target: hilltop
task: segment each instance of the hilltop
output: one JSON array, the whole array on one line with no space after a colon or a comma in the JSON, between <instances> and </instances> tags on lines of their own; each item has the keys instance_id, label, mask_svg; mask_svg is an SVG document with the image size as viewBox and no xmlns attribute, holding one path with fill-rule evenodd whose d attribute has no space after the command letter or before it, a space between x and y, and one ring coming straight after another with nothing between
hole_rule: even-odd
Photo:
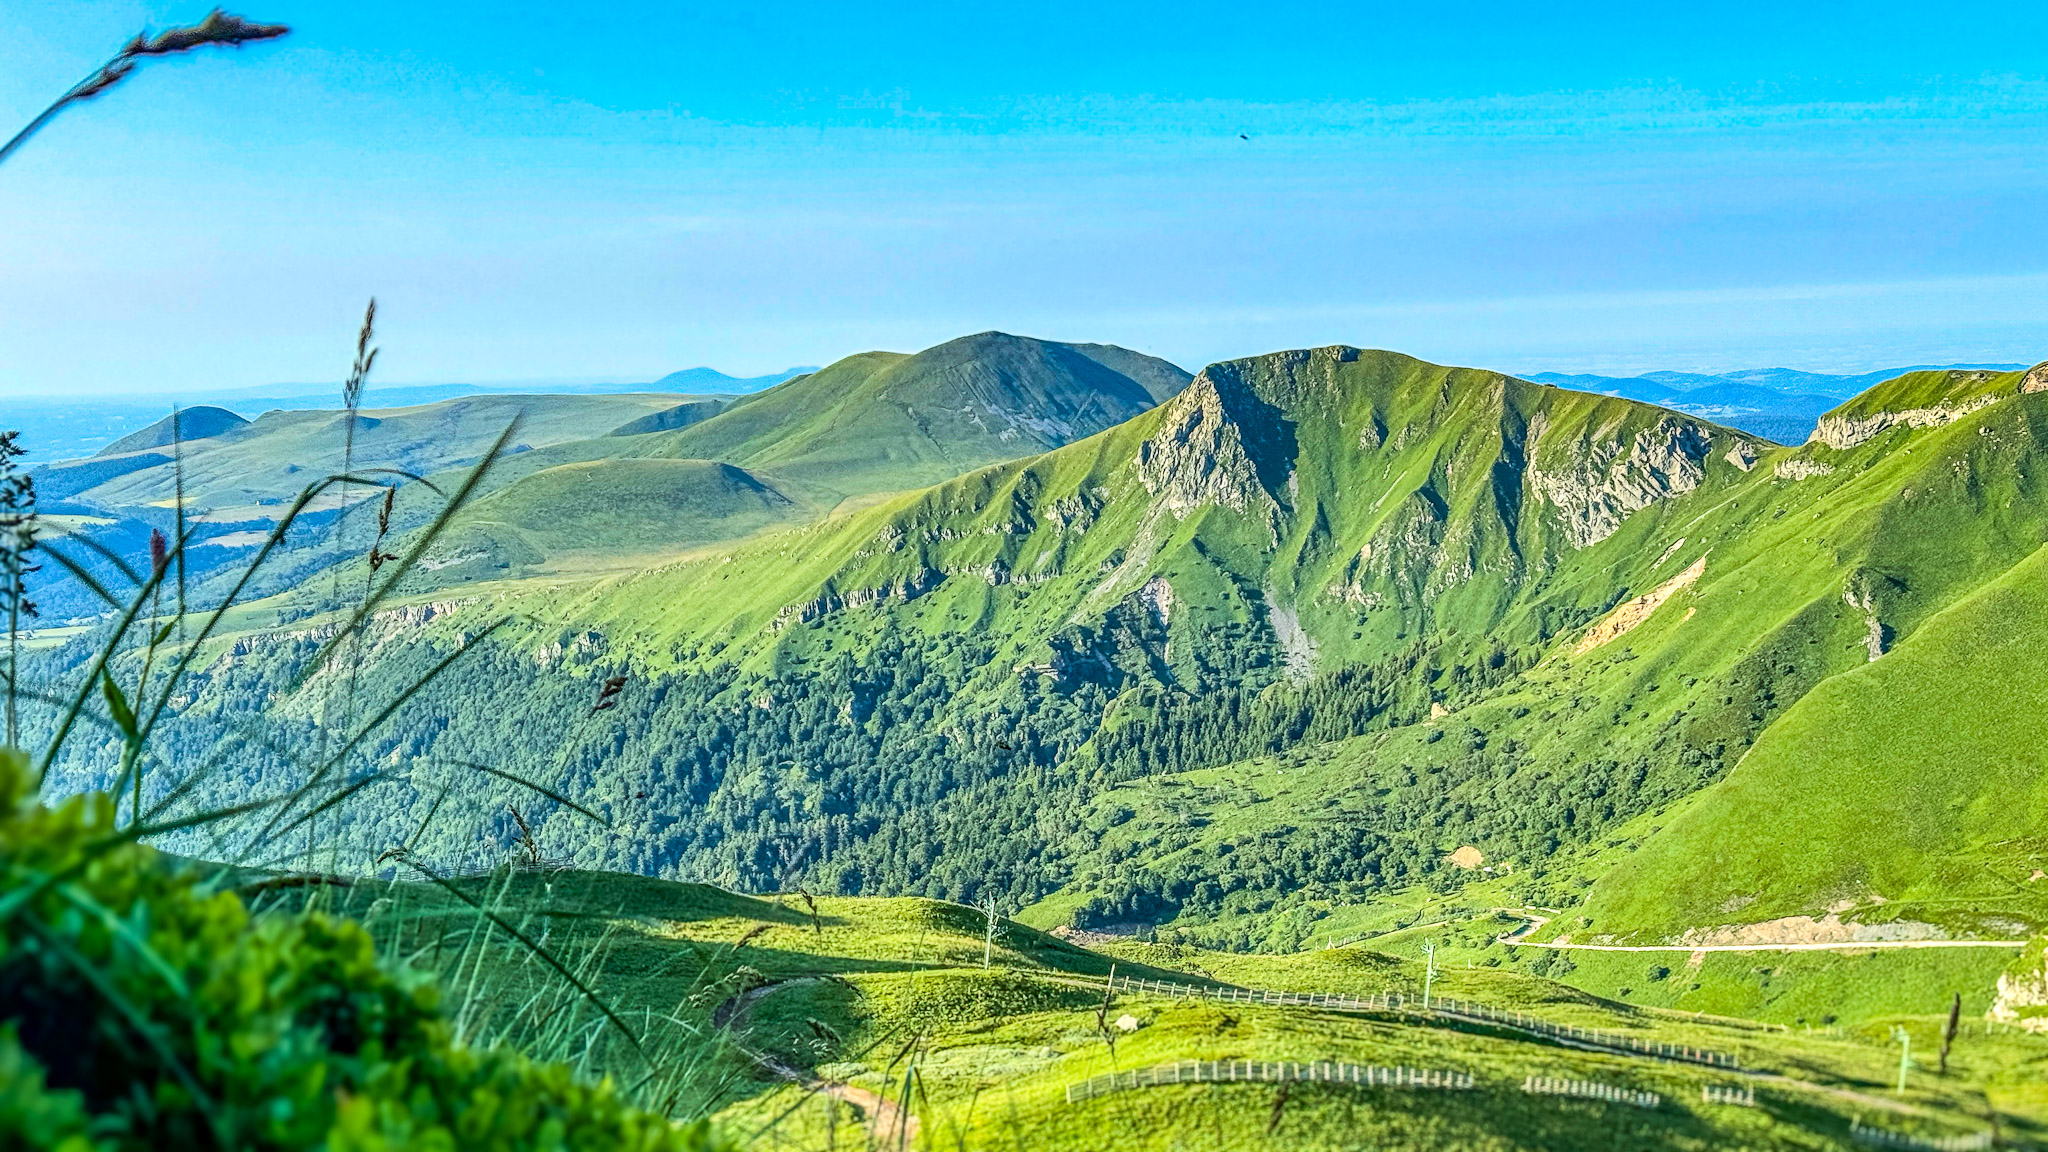
<instances>
[{"instance_id":1,"label":"hilltop","mask_svg":"<svg viewBox=\"0 0 2048 1152\"><path fill-rule=\"evenodd\" d=\"M746 398L658 443L635 447L638 452L717 459L774 474L802 486L844 495L926 486L997 461L1038 454L1121 423L1178 391L1190 377L1168 363L1110 346L1063 344L991 332L962 338L910 355L879 352L856 355Z\"/></svg>"},{"instance_id":2,"label":"hilltop","mask_svg":"<svg viewBox=\"0 0 2048 1152\"><path fill-rule=\"evenodd\" d=\"M248 421L237 414L222 408L206 406L196 406L181 410L143 429L116 440L95 454L100 457L117 456L149 449L170 446L176 443L221 438L249 425Z\"/></svg>"},{"instance_id":3,"label":"hilltop","mask_svg":"<svg viewBox=\"0 0 2048 1152\"><path fill-rule=\"evenodd\" d=\"M741 378L707 367L700 366L666 374L649 387L650 391L742 394L773 386L795 377L816 371L817 367L795 367L761 376Z\"/></svg>"}]
</instances>

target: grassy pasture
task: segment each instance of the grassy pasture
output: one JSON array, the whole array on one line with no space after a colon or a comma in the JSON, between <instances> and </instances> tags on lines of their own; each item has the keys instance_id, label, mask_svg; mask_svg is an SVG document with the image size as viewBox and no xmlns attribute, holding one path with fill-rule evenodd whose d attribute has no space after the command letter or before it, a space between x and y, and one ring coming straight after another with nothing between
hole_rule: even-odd
<instances>
[{"instance_id":1,"label":"grassy pasture","mask_svg":"<svg viewBox=\"0 0 2048 1152\"><path fill-rule=\"evenodd\" d=\"M1252 955L1133 943L1087 950L1005 920L983 969L984 917L972 908L916 898L747 897L708 887L603 873L524 873L455 883L568 963L621 1018L654 1037L691 1038L701 1055L676 1088L679 1102L707 1109L764 1148L860 1147L876 1133L868 1114L892 1110L908 1085L916 1131L884 1125L883 1135L922 1148L1437 1148L1844 1148L1851 1119L1921 1134L1961 1134L1995 1101L2010 1133L2047 1120L2048 1042L2019 1034L1964 1032L1947 1078L1916 1070L1905 1095L1888 1104L1891 1022L1913 1029L1917 1051L1933 1042L1937 1016L1905 1014L1810 1031L1632 1004L1504 967L1464 967L1446 953L1433 991L1521 1010L1548 1020L1737 1053L1745 1067L1783 1078L1758 1081L1758 1109L1703 1104L1701 1086L1743 1082L1727 1072L1563 1047L1511 1032L1400 1015L1234 1004L1120 992L1105 1003L1102 980L1111 970L1150 978L1304 991L1422 993L1424 967L1414 959L1359 945L1286 955ZM541 997L549 983L524 948L475 942L482 929L471 907L446 889L418 883L365 883L321 898L359 907L389 945L443 971L478 1034L525 1035L524 1029L581 1037L588 1067L625 1076L631 1059L587 1009ZM1095 1074L1190 1059L1347 1062L1471 1072L1479 1084L1470 1092L1293 1084L1191 1085L1133 1090L1070 1106L1064 1086ZM1529 1075L1588 1080L1663 1096L1656 1110L1527 1094L1520 1087ZM548 1012L576 1017L574 1029L538 1022Z\"/></svg>"}]
</instances>

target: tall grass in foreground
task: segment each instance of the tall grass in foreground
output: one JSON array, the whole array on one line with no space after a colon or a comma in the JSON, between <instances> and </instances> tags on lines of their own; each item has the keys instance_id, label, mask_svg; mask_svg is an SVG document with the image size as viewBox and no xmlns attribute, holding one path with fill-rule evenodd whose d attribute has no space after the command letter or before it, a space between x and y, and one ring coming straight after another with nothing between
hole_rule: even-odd
<instances>
[{"instance_id":1,"label":"tall grass in foreground","mask_svg":"<svg viewBox=\"0 0 2048 1152\"><path fill-rule=\"evenodd\" d=\"M506 621L494 622L384 700L357 708L363 636L498 462L518 429L515 420L450 493L406 472L355 467L355 422L375 356L371 302L342 395L347 423L339 471L304 487L248 561L195 604L185 576L194 531L184 503L181 419L171 416L178 486L171 532L155 529L141 567L82 533L48 545L38 540L35 495L12 433L0 436L0 607L7 620L5 742L0 745L0 1146L64 1149L195 1147L706 1149L723 1143L701 1122L736 1074L718 1037L678 1011L625 1017L602 990L619 931L600 908L558 905L552 885L509 865L480 879L443 876L411 850L442 810L434 801L412 839L374 862L418 876L408 884L355 877L312 870L318 824L399 774L368 762L365 742L402 716L409 702ZM338 496L333 567L338 580L355 561L345 550L355 491L382 492L359 597L345 606L273 708L315 692L318 739L309 758L251 724L228 734L299 761L292 786L205 804L211 759L165 747L196 670L221 651L221 634L256 578L320 501ZM22 626L35 615L26 579L45 559L99 599L107 613L71 685L27 684L19 661ZM274 38L288 31L215 11L199 24L137 37L0 147L1 162L65 108L109 91L148 58ZM78 735L105 736L100 788L57 801L45 794L60 758L97 760ZM420 483L443 499L429 521L393 543L391 513L400 484ZM223 865L166 862L147 843L171 835L208 837ZM574 800L487 764L468 766L599 820Z\"/></svg>"},{"instance_id":2,"label":"tall grass in foreground","mask_svg":"<svg viewBox=\"0 0 2048 1152\"><path fill-rule=\"evenodd\" d=\"M254 577L325 491L350 484L392 490L412 477L342 471L306 486L222 595L202 606L165 591L192 536L155 534L145 568L101 555L129 585L116 591L74 551L99 548L82 537L36 547L33 503L18 501L4 540L10 612L8 716L29 705L29 722L9 725L13 738L41 737L35 757L8 751L0 835L0 1021L0 1067L36 1099L77 1100L61 1132L100 1125L148 1145L309 1147L319 1128L273 1124L252 1112L259 1105L323 1117L330 1134L351 1121L342 1103L376 1095L369 1079L408 1077L386 1058L395 1045L456 1079L550 1076L525 1069L558 1066L569 1080L533 1088L536 1100L560 1099L588 1130L621 1147L668 1147L667 1128L635 1128L626 1107L665 1117L699 1115L725 1094L715 1079L733 1072L717 1036L677 1012L624 1017L601 989L613 936L602 909L551 907L552 891L509 866L478 881L443 876L401 844L376 863L418 876L416 883L382 883L373 902L352 899L359 878L310 871L314 846L300 834L399 774L364 762L364 743L504 621L498 620L358 718L350 700L287 787L209 807L196 801L208 771L158 751L185 682L218 645L223 624ZM14 659L32 554L46 559L101 597L109 616L75 685L59 693L21 680ZM402 547L371 566L362 592L290 684L287 696L342 691L336 665L360 660L359 639L507 449L516 422ZM277 1097L261 1072L220 1054L268 1047L204 1015L223 1008L199 989L236 977L223 963L284 999L269 1012L269 1031L300 1035L294 1056L347 1093L330 1101ZM117 753L106 789L48 808L41 794L53 766L85 729L108 735ZM141 845L157 837L201 832L245 865L172 870ZM363 990L383 987L371 1024L305 990L304 980L341 985L355 1010ZM596 820L589 808L504 770L473 766ZM83 1032L107 1040L79 1057L65 1042ZM438 1109L441 1120L467 1113L459 1100ZM13 1135L7 1109L0 1107L0 1144ZM420 821L420 835L444 812L437 802ZM378 1059L357 1047L368 1030ZM557 930L560 915L575 917L575 931ZM710 1139L693 1128L681 1148ZM504 1063L513 1051L542 1064Z\"/></svg>"},{"instance_id":3,"label":"tall grass in foreground","mask_svg":"<svg viewBox=\"0 0 2048 1152\"><path fill-rule=\"evenodd\" d=\"M155 530L140 566L84 535L39 542L32 481L16 468L16 437L0 435L0 607L8 627L4 748L0 746L0 1145L75 1149L129 1147L384 1147L461 1131L465 1147L700 1148L713 1142L704 1127L672 1128L668 1117L705 1111L719 1093L698 1091L720 1052L714 1037L676 1014L621 1017L600 990L612 929L553 934L546 892L516 884L513 871L479 885L442 876L402 845L383 860L421 876L364 907L349 907L353 878L310 873L315 823L397 776L364 760L364 743L504 621L497 621L359 717L355 695L362 636L512 443L516 421L403 546L388 544L393 496L412 474L354 468L352 427L339 471L304 487L245 565L203 604L192 603L183 573L193 534L180 489L171 533ZM335 690L319 681L345 665L346 697L291 787L211 805L200 802L210 769L163 747L184 692L252 583L312 508L334 491L347 522L353 489L382 490L379 524L361 591L287 688L285 699ZM103 602L107 617L71 686L24 681L20 634L35 612L26 580L42 560L56 566ZM137 39L0 149L2 160L62 108L110 89L144 57L280 35L285 30L215 14L201 25ZM43 794L60 757L95 758L77 739L84 730L109 739L102 789L57 802ZM175 867L145 846L153 838L206 833L226 857L288 867ZM373 358L367 316L344 398L352 426ZM588 808L500 769L474 766L595 820ZM424 932L415 905L438 900L434 932ZM182 463L180 420L172 415L173 447Z\"/></svg>"},{"instance_id":4,"label":"tall grass in foreground","mask_svg":"<svg viewBox=\"0 0 2048 1152\"><path fill-rule=\"evenodd\" d=\"M518 429L515 422L444 501L437 515L394 552L385 554L389 495L410 478L377 472L339 472L306 486L218 601L201 607L163 591L191 537L154 535L146 569L103 556L131 585L117 592L93 574L70 541L42 546L40 553L102 598L111 619L71 691L52 693L17 681L10 661L8 696L39 707L43 741L31 776L38 790L79 730L89 727L117 737L118 760L98 804L120 832L83 845L66 874L32 884L5 905L18 915L39 893L95 868L98 856L163 834L205 832L236 866L214 869L209 890L245 890L260 911L287 918L344 913L361 917L392 970L434 974L444 986L452 1041L481 1051L506 1045L541 1060L560 1062L587 1079L614 1078L626 1099L665 1115L701 1112L724 1093L709 1084L721 1065L719 1039L678 1011L629 1019L613 1009L600 986L611 943L602 908L554 906L552 886L522 883L527 872L509 866L478 881L443 876L412 849L445 810L431 803L411 841L387 851L375 865L415 877L413 884L381 884L374 902L353 899L357 878L315 871L315 824L402 777L402 768L369 765L362 751L372 735L404 715L404 706L506 621L494 621L418 677L356 715L355 676L365 631L504 453ZM245 588L323 493L350 485L382 487L380 526L362 592L295 677L280 707L309 692L319 694L322 723L314 756L294 773L295 785L211 808L195 803L207 772L156 754L182 686L203 661ZM469 767L527 789L588 820L601 818L571 798L493 766ZM6 572L30 571L28 546L8 550ZM105 982L82 953L72 967L88 986ZM33 544L33 506L11 540ZM577 931L557 931L562 917L575 917ZM435 928L425 931L422 908L432 908Z\"/></svg>"}]
</instances>

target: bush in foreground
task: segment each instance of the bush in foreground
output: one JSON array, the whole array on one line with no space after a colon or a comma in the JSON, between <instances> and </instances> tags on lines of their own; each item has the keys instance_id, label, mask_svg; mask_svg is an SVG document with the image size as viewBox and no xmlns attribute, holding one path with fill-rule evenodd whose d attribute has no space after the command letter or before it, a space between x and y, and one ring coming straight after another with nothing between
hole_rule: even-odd
<instances>
[{"instance_id":1,"label":"bush in foreground","mask_svg":"<svg viewBox=\"0 0 2048 1152\"><path fill-rule=\"evenodd\" d=\"M0 1147L77 1151L132 1148L385 1149L515 1149L702 1152L728 1147L704 1122L682 1126L630 1106L609 1083L584 1084L565 1069L505 1049L473 1050L455 1045L430 977L380 964L369 933L352 921L316 913L252 917L235 893L215 891L117 830L113 799L100 793L74 797L53 808L41 804L25 756L0 749Z\"/></svg>"}]
</instances>

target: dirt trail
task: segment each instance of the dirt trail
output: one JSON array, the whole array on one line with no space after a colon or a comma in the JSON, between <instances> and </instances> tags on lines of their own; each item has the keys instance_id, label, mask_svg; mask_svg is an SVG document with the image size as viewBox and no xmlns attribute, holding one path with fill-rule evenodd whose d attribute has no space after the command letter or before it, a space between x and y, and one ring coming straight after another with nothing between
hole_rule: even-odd
<instances>
[{"instance_id":1,"label":"dirt trail","mask_svg":"<svg viewBox=\"0 0 2048 1152\"><path fill-rule=\"evenodd\" d=\"M867 1117L872 1146L883 1149L915 1147L920 1134L920 1120L900 1104L870 1090L841 1081L829 1080L790 1066L772 1056L741 1044L735 1039L734 1044L759 1067L777 1077L810 1091L840 1100L858 1109ZM815 977L800 977L767 984L730 998L718 1005L713 1013L714 1025L732 1030L744 1023L745 1016L755 1002L778 989L819 979Z\"/></svg>"},{"instance_id":2,"label":"dirt trail","mask_svg":"<svg viewBox=\"0 0 2048 1152\"><path fill-rule=\"evenodd\" d=\"M1522 947L1613 952L1676 952L1694 954L1722 952L1850 951L1872 949L1917 948L2025 948L2026 940L1892 940L1811 942L1807 941L1753 942L1730 944L1696 944L1612 945L1531 941L1526 938L1551 920L1528 911L1502 909L1529 921L1520 930L1497 938L1499 943Z\"/></svg>"}]
</instances>

